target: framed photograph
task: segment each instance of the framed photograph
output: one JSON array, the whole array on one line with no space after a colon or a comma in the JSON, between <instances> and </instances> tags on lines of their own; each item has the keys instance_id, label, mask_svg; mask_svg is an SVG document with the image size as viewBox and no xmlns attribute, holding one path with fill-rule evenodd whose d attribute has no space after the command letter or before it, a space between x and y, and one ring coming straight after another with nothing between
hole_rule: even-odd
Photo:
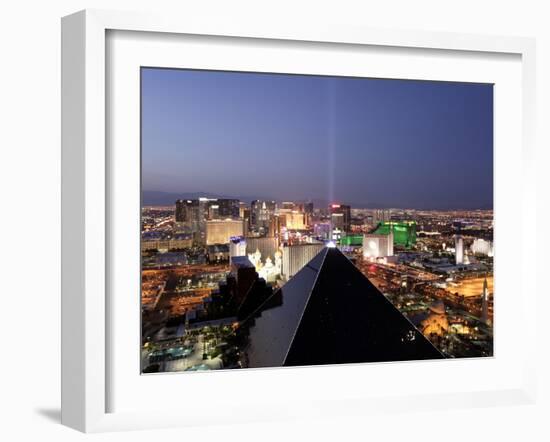
<instances>
[{"instance_id":1,"label":"framed photograph","mask_svg":"<svg viewBox=\"0 0 550 442\"><path fill-rule=\"evenodd\" d=\"M527 173L532 162L534 99L534 43L533 39L305 25L299 28L249 23L224 23L103 11L84 11L64 18L62 24L62 184L62 423L86 432L337 415L364 415L376 410L434 409L532 402L534 397L534 322L529 313L536 303L536 290L526 265L535 245L527 238L529 221L535 217L534 177Z\"/></svg>"}]
</instances>

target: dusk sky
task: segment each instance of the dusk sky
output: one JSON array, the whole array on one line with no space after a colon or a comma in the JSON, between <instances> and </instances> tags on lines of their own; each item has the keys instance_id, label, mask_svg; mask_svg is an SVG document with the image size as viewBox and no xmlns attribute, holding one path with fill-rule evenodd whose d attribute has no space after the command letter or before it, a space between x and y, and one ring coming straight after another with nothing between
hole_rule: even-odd
<instances>
[{"instance_id":1,"label":"dusk sky","mask_svg":"<svg viewBox=\"0 0 550 442\"><path fill-rule=\"evenodd\" d=\"M169 69L142 68L142 190L177 193L204 192L219 195L242 197L252 196L280 200L322 200L363 205L410 208L492 208L493 194L493 85L460 83L268 74L216 72Z\"/></svg>"}]
</instances>

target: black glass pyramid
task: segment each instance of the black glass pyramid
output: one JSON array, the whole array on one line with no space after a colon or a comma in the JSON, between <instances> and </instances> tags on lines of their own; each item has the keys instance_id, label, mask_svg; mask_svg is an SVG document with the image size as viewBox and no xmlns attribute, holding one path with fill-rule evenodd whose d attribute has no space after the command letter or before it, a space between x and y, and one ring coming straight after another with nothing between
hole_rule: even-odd
<instances>
[{"instance_id":1,"label":"black glass pyramid","mask_svg":"<svg viewBox=\"0 0 550 442\"><path fill-rule=\"evenodd\" d=\"M325 248L304 267L284 286L273 294L259 310L244 323L249 326L248 343L245 353L246 366L251 367L267 367L414 360L443 358L443 356L381 292L336 248Z\"/></svg>"}]
</instances>

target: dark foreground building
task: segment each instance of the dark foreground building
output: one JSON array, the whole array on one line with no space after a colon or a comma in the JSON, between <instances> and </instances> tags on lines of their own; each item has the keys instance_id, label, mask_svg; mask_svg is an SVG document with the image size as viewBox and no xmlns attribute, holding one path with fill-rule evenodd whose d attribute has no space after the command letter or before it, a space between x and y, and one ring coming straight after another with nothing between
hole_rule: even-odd
<instances>
[{"instance_id":1,"label":"dark foreground building","mask_svg":"<svg viewBox=\"0 0 550 442\"><path fill-rule=\"evenodd\" d=\"M337 248L324 248L282 288L274 293L243 325L248 326L248 344L245 351L244 365L251 368L260 367L291 366L432 359L439 359L444 357Z\"/></svg>"}]
</instances>

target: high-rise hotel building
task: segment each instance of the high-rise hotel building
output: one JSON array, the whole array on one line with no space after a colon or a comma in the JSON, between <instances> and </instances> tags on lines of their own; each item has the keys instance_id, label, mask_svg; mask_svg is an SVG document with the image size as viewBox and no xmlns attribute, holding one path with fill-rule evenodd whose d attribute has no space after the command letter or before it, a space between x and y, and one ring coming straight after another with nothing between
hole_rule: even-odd
<instances>
[{"instance_id":1,"label":"high-rise hotel building","mask_svg":"<svg viewBox=\"0 0 550 442\"><path fill-rule=\"evenodd\" d=\"M460 235L455 235L455 263L456 265L460 265L464 264L464 250L463 237Z\"/></svg>"},{"instance_id":2,"label":"high-rise hotel building","mask_svg":"<svg viewBox=\"0 0 550 442\"><path fill-rule=\"evenodd\" d=\"M329 206L329 210L331 217L332 230L337 229L348 233L351 229L351 207L348 205L337 204L333 204Z\"/></svg>"},{"instance_id":3,"label":"high-rise hotel building","mask_svg":"<svg viewBox=\"0 0 550 442\"><path fill-rule=\"evenodd\" d=\"M292 211L283 215L285 217L287 229L294 230L303 230L307 228L306 221L306 217L305 213L296 211Z\"/></svg>"},{"instance_id":4,"label":"high-rise hotel building","mask_svg":"<svg viewBox=\"0 0 550 442\"><path fill-rule=\"evenodd\" d=\"M276 205L275 201L254 200L251 204L250 213L250 227L255 230L263 230L267 231L269 227L269 223L270 219L274 214L276 209Z\"/></svg>"},{"instance_id":5,"label":"high-rise hotel building","mask_svg":"<svg viewBox=\"0 0 550 442\"><path fill-rule=\"evenodd\" d=\"M209 220L239 219L239 200L235 199L219 199L205 198L201 198L189 200L177 200L175 204L175 221L183 230L193 234L196 242L204 244L206 233L206 222ZM242 227L242 219L240 222Z\"/></svg>"},{"instance_id":6,"label":"high-rise hotel building","mask_svg":"<svg viewBox=\"0 0 550 442\"><path fill-rule=\"evenodd\" d=\"M284 278L289 279L291 278L300 270L325 247L323 243L319 242L317 243L308 243L293 245L282 247L282 273Z\"/></svg>"},{"instance_id":7,"label":"high-rise hotel building","mask_svg":"<svg viewBox=\"0 0 550 442\"><path fill-rule=\"evenodd\" d=\"M226 220L210 220L206 221L206 245L221 244L229 244L232 237L243 236L243 224L242 220L224 219Z\"/></svg>"},{"instance_id":8,"label":"high-rise hotel building","mask_svg":"<svg viewBox=\"0 0 550 442\"><path fill-rule=\"evenodd\" d=\"M202 198L197 199L187 200L176 200L175 221L184 223L201 222L210 219L224 219L229 218L236 219L240 217L240 204L238 199L222 199Z\"/></svg>"}]
</instances>

